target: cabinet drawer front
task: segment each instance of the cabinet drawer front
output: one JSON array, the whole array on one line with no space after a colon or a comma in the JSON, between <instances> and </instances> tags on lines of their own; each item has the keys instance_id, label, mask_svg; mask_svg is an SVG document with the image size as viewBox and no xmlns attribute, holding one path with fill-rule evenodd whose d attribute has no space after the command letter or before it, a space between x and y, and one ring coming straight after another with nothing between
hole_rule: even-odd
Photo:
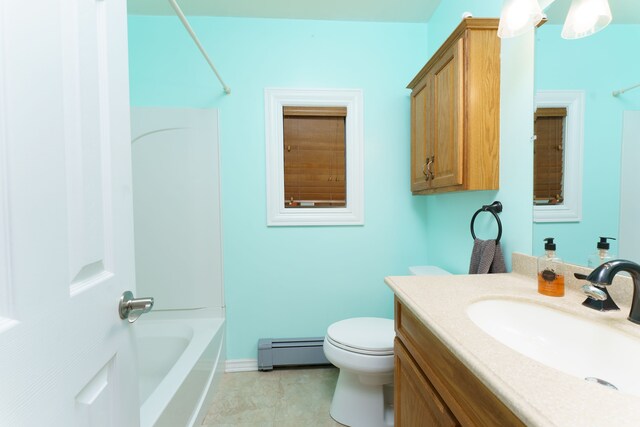
<instances>
[{"instance_id":1,"label":"cabinet drawer front","mask_svg":"<svg viewBox=\"0 0 640 427\"><path fill-rule=\"evenodd\" d=\"M437 427L443 426L451 427L460 425L439 395L408 353L403 344L396 338L394 347L395 363L394 417L396 427L423 425Z\"/></svg>"},{"instance_id":2,"label":"cabinet drawer front","mask_svg":"<svg viewBox=\"0 0 640 427\"><path fill-rule=\"evenodd\" d=\"M409 309L396 299L395 308L395 317L397 337L404 345L417 364L462 426L525 426L522 422L425 326Z\"/></svg>"}]
</instances>

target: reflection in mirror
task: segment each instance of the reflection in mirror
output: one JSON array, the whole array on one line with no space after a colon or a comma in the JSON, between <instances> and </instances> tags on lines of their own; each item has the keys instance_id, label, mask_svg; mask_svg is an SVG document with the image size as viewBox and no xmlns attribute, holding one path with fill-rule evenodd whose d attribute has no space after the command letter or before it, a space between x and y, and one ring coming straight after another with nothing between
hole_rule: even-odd
<instances>
[{"instance_id":1,"label":"reflection in mirror","mask_svg":"<svg viewBox=\"0 0 640 427\"><path fill-rule=\"evenodd\" d=\"M640 169L637 164L640 157L640 110L634 111L625 111L623 121L623 133L621 179L620 230L621 240L619 248L621 257L636 260L640 259L640 229L638 222L640 215L640 197L638 197L638 185L640 181Z\"/></svg>"},{"instance_id":2,"label":"reflection in mirror","mask_svg":"<svg viewBox=\"0 0 640 427\"><path fill-rule=\"evenodd\" d=\"M564 200L563 176L564 168L564 153L566 149L565 139L567 111L567 107L537 107L534 114L534 130L536 137L534 148L534 186L533 203L538 206L562 204Z\"/></svg>"},{"instance_id":3,"label":"reflection in mirror","mask_svg":"<svg viewBox=\"0 0 640 427\"><path fill-rule=\"evenodd\" d=\"M537 112L534 116L534 128L536 135L534 150L534 222L573 222L580 221L582 217L582 185L584 110L584 91L545 91L539 90L535 96ZM542 119L558 121L554 127L541 123ZM547 116L552 114L557 117L543 117L539 120L535 119L543 110Z\"/></svg>"},{"instance_id":4,"label":"reflection in mirror","mask_svg":"<svg viewBox=\"0 0 640 427\"><path fill-rule=\"evenodd\" d=\"M611 0L614 22L603 30L589 37L576 40L561 39L562 21L553 21L551 12L549 22L536 30L535 75L535 91L585 91L584 124L582 214L579 221L558 223L554 222L533 223L533 255L541 255L544 251L543 238L555 236L558 246L558 254L571 263L586 265L588 256L595 251L599 236L615 236L623 247L625 238L630 239L620 231L620 204L621 157L623 133L623 118L625 111L640 110L640 88L613 97L613 91L632 86L640 82L640 55L636 47L640 45L640 11L634 15L616 16L615 2ZM618 253L635 261L640 261L640 253ZM635 183L632 190L636 199L640 198L640 187ZM611 248L614 255L619 252L615 241ZM640 143L638 134L629 136ZM635 160L636 168L640 162L639 158Z\"/></svg>"}]
</instances>

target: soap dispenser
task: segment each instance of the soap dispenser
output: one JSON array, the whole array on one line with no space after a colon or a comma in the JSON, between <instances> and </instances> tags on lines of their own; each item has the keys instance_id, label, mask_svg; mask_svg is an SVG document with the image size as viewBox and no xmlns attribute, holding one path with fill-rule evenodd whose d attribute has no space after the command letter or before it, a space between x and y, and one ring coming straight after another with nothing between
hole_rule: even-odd
<instances>
[{"instance_id":1,"label":"soap dispenser","mask_svg":"<svg viewBox=\"0 0 640 427\"><path fill-rule=\"evenodd\" d=\"M553 238L545 238L545 254L539 257L537 262L538 274L538 292L544 295L556 297L560 297L564 296L564 268L563 261L556 254L556 245Z\"/></svg>"},{"instance_id":2,"label":"soap dispenser","mask_svg":"<svg viewBox=\"0 0 640 427\"><path fill-rule=\"evenodd\" d=\"M614 259L614 255L611 254L609 250L610 248L610 243L606 240L617 240L612 237L600 237L600 240L597 244L597 252L589 256L588 261L588 267L594 268L606 262Z\"/></svg>"}]
</instances>

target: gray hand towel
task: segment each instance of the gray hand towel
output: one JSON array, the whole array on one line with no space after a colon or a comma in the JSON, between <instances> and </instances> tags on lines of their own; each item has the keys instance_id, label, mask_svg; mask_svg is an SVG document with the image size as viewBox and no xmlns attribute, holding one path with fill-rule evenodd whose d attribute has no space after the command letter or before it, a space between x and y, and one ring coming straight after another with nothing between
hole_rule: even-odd
<instances>
[{"instance_id":1,"label":"gray hand towel","mask_svg":"<svg viewBox=\"0 0 640 427\"><path fill-rule=\"evenodd\" d=\"M506 273L506 267L500 244L493 240L483 240L475 238L474 242L469 269L469 274Z\"/></svg>"}]
</instances>

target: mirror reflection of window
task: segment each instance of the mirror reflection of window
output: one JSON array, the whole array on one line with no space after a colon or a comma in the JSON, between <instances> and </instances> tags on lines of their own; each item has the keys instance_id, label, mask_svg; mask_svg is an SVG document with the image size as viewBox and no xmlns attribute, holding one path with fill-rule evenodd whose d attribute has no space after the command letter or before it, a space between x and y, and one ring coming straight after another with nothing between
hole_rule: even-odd
<instances>
[{"instance_id":1,"label":"mirror reflection of window","mask_svg":"<svg viewBox=\"0 0 640 427\"><path fill-rule=\"evenodd\" d=\"M345 124L347 112L347 107L314 107L284 106L283 111L284 199L285 208L327 208L338 207L342 208L346 206L346 163Z\"/></svg>"},{"instance_id":2,"label":"mirror reflection of window","mask_svg":"<svg viewBox=\"0 0 640 427\"><path fill-rule=\"evenodd\" d=\"M564 200L563 188L564 168L564 155L565 149L567 108L537 108L534 117L534 126L536 138L534 148L534 205L552 205L561 204Z\"/></svg>"}]
</instances>

